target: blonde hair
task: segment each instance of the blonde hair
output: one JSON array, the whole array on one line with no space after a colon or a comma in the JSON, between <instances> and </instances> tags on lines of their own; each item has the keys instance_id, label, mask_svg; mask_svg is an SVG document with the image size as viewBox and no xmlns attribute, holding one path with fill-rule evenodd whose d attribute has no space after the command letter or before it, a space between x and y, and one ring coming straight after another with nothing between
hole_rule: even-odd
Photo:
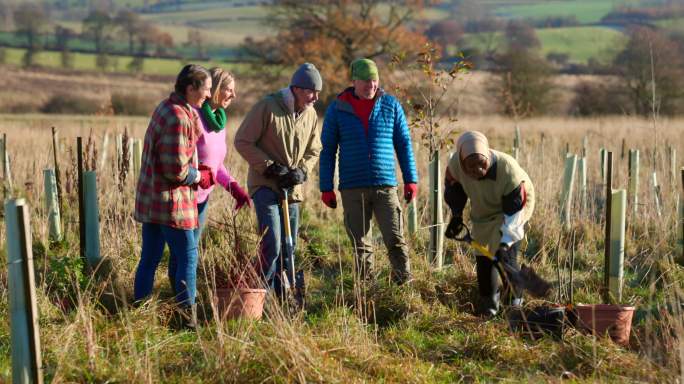
<instances>
[{"instance_id":1,"label":"blonde hair","mask_svg":"<svg viewBox=\"0 0 684 384\"><path fill-rule=\"evenodd\" d=\"M234 77L232 73L223 69L218 67L214 67L209 70L212 78L212 82L211 95L210 102L214 105L218 105L219 94L222 89L227 86L234 81Z\"/></svg>"}]
</instances>

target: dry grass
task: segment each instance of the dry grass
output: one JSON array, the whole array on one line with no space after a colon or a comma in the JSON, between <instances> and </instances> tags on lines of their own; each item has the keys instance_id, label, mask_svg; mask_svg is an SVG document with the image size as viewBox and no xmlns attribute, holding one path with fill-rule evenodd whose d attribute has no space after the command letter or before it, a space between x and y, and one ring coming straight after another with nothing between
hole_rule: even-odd
<instances>
[{"instance_id":1,"label":"dry grass","mask_svg":"<svg viewBox=\"0 0 684 384\"><path fill-rule=\"evenodd\" d=\"M389 262L376 232L377 261L382 269L380 280L361 295L355 289L349 243L342 227L341 210L326 210L318 201L317 176L307 183L298 258L307 270L309 301L306 313L291 317L269 300L266 320L259 322L226 322L213 316L211 266L234 254L222 223L228 222L234 201L223 191L214 192L210 205L210 227L206 234L198 280L203 316L212 320L197 334L172 331L168 325L172 305L164 265L160 268L153 298L140 307L111 316L97 303L98 291L106 289L106 281L80 288L76 308L63 313L49 298L49 282L40 280L38 294L45 375L54 382L476 382L503 381L558 382L567 377L579 382L610 381L643 381L672 382L681 376L684 333L681 309L684 272L673 260L682 252L675 246L676 230L675 197L682 194L678 179L670 183L667 144L684 151L683 120L660 120L657 144L650 121L622 118L579 120L546 118L520 122L523 141L521 163L528 170L537 190L537 212L531 224L526 255L545 276L555 281L559 264L565 277L572 232L562 231L558 213L563 161L567 142L571 152L580 153L583 136L588 135L589 211L573 215L577 302L600 302L598 291L602 275L603 226L599 208L603 205L598 156L598 147L607 147L615 153L614 188L626 188L627 160L620 157L623 137L627 148L640 148L642 157L639 215L630 217L625 259L626 275L624 301L639 307L629 348L620 348L605 340L570 331L562 343L549 338L534 342L512 335L503 319L483 322L470 314L475 285L473 260L458 244L446 243L447 258L454 262L440 272L429 271L424 260L427 244L427 185L421 181L420 212L422 227L410 243L416 280L412 288L396 288L387 283ZM62 173L74 176L72 155L76 136L93 136L100 156L103 135L109 133L108 164L98 172L102 256L109 258L126 292L132 292L133 275L140 251L139 225L132 220L134 177L128 176L120 193L113 160L114 138L127 128L132 137L142 138L148 118L10 116L1 117L0 132L7 133L16 196L26 196L31 208L35 250L45 246L47 237L41 169L52 166L50 126L56 126L63 144L60 154ZM35 253L42 269L46 260L78 256L77 218L73 182L67 193L65 218L67 238L62 246ZM513 141L513 122L499 117L465 117L456 124L458 129L479 129L492 138L493 147L507 152ZM3 299L0 308L4 324L0 329L0 379L10 380L8 306ZM651 160L654 146L658 160L655 166L663 190L663 217L655 216L648 174L655 168ZM246 165L232 148L226 162L237 180L245 180ZM416 147L421 180L427 180L427 153ZM246 233L254 226L254 213L240 212L239 223ZM0 268L0 293L6 297L6 268ZM231 138L240 119L231 118L229 128Z\"/></svg>"}]
</instances>

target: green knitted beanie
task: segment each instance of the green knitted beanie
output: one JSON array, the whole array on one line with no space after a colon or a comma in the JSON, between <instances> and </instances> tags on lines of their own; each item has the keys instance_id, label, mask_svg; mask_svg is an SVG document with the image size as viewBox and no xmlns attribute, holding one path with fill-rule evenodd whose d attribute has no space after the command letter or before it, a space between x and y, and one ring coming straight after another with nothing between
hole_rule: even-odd
<instances>
[{"instance_id":1,"label":"green knitted beanie","mask_svg":"<svg viewBox=\"0 0 684 384\"><path fill-rule=\"evenodd\" d=\"M351 80L379 80L379 76L377 67L373 60L363 58L355 60L351 63Z\"/></svg>"}]
</instances>

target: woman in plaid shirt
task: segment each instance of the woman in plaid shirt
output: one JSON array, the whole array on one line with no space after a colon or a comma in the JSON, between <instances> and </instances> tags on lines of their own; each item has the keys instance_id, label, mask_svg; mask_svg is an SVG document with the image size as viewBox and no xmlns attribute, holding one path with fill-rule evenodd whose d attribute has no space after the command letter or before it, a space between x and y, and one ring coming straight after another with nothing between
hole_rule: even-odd
<instances>
[{"instance_id":1,"label":"woman in plaid shirt","mask_svg":"<svg viewBox=\"0 0 684 384\"><path fill-rule=\"evenodd\" d=\"M142 251L135 278L134 295L136 302L149 296L153 286L155 271L161 259L165 244L169 244L170 252L177 261L177 269L174 285L183 325L192 328L196 326L195 298L196 294L197 247L194 237L194 229L198 227L198 217L196 191L197 185L207 189L213 182L211 169L197 165L193 160L197 142L203 131L196 111L209 96L212 82L209 72L199 65L186 65L177 76L174 92L156 107L146 131L140 171L136 191L135 219L142 223Z\"/></svg>"}]
</instances>

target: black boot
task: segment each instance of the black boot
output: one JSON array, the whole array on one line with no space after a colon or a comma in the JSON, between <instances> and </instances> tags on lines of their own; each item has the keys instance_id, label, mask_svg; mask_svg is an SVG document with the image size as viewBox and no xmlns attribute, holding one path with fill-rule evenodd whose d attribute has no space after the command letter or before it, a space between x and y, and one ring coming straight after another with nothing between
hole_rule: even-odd
<instances>
[{"instance_id":1,"label":"black boot","mask_svg":"<svg viewBox=\"0 0 684 384\"><path fill-rule=\"evenodd\" d=\"M488 318L495 316L498 312L500 305L500 297L499 293L495 293L495 294L487 296L480 296L478 314L483 317Z\"/></svg>"},{"instance_id":2,"label":"black boot","mask_svg":"<svg viewBox=\"0 0 684 384\"><path fill-rule=\"evenodd\" d=\"M187 307L180 307L175 310L174 315L174 328L181 330L189 330L196 331L198 327L197 316L197 308L196 304L192 304L191 306Z\"/></svg>"}]
</instances>

